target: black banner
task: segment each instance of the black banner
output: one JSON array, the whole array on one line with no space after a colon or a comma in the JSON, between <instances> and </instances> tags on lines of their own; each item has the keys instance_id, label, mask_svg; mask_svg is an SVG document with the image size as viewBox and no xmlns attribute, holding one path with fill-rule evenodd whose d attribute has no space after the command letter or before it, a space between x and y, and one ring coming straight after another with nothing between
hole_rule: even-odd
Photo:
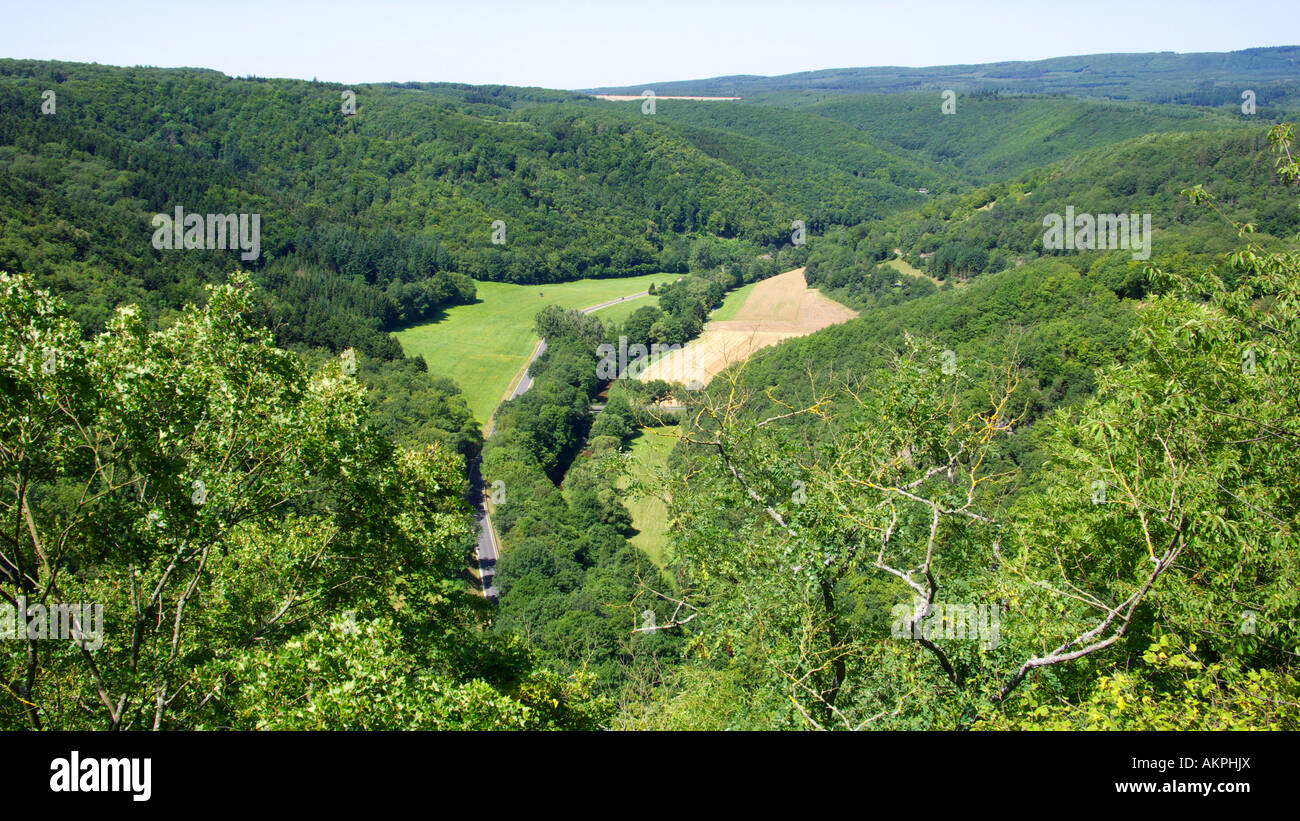
<instances>
[{"instance_id":1,"label":"black banner","mask_svg":"<svg viewBox=\"0 0 1300 821\"><path fill-rule=\"evenodd\" d=\"M1288 734L1141 733L1137 734L1034 733L718 734L186 733L147 734L13 733L1 735L0 780L6 796L51 809L114 807L119 810L361 807L427 801L430 796L495 813L512 806L535 811L560 799L572 808L607 806L674 812L683 788L691 795L692 815L704 806L765 801L775 795L823 801L839 796L866 809L880 802L919 801L927 808L983 806L1027 809L1024 801L1054 801L1059 806L1116 806L1194 800L1216 809L1287 800L1295 777L1293 738Z\"/></svg>"}]
</instances>

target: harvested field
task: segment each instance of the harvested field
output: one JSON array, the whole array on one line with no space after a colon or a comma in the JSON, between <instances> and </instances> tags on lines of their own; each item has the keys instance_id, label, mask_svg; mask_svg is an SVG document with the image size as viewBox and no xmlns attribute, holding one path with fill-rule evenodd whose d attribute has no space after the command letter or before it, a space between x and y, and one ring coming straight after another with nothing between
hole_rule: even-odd
<instances>
[{"instance_id":1,"label":"harvested field","mask_svg":"<svg viewBox=\"0 0 1300 821\"><path fill-rule=\"evenodd\" d=\"M709 322L700 336L679 350L670 352L649 365L638 377L643 381L658 379L682 383L691 388L701 387L726 368L745 359L755 351L793 337L802 336L855 317L857 313L807 287L802 267L757 283L732 319Z\"/></svg>"}]
</instances>

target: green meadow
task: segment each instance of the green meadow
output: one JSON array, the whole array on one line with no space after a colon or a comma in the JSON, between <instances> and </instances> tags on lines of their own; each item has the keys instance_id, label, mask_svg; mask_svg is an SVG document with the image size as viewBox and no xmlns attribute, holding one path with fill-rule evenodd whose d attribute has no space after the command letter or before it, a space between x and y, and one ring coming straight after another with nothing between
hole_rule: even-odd
<instances>
[{"instance_id":1,"label":"green meadow","mask_svg":"<svg viewBox=\"0 0 1300 821\"><path fill-rule=\"evenodd\" d=\"M758 283L754 282L732 291L726 295L723 302L709 317L709 321L726 321L734 319L745 302Z\"/></svg>"},{"instance_id":2,"label":"green meadow","mask_svg":"<svg viewBox=\"0 0 1300 821\"><path fill-rule=\"evenodd\" d=\"M901 272L913 276L931 278L925 272L913 266L901 257L896 257L885 261L880 264L888 265Z\"/></svg>"},{"instance_id":3,"label":"green meadow","mask_svg":"<svg viewBox=\"0 0 1300 821\"><path fill-rule=\"evenodd\" d=\"M535 347L537 339L533 329L534 315L546 305L556 304L566 308L581 309L646 290L650 283L664 284L675 277L666 273L627 278L591 279L541 285L522 285L484 281L476 282L478 300L475 304L450 307L442 319L400 331L396 335L407 356L423 356L432 375L449 377L459 384L477 420L485 424ZM621 321L638 306L657 304L653 298L641 297L596 312L605 321Z\"/></svg>"},{"instance_id":4,"label":"green meadow","mask_svg":"<svg viewBox=\"0 0 1300 821\"><path fill-rule=\"evenodd\" d=\"M658 491L661 472L666 465L667 457L677 442L676 425L643 429L640 435L629 443L631 466L629 474L620 480L619 487L621 491L634 484L641 486L635 491L623 494L622 502L630 513L636 533L628 540L648 555L655 564L662 568L666 560L665 550L668 542L669 517L666 505Z\"/></svg>"},{"instance_id":5,"label":"green meadow","mask_svg":"<svg viewBox=\"0 0 1300 821\"><path fill-rule=\"evenodd\" d=\"M621 324L637 309L648 306L658 306L658 301L656 296L627 300L602 309L596 313L607 326ZM663 286L672 281L674 277L659 275L649 278L657 286ZM637 278L638 282L644 278Z\"/></svg>"}]
</instances>

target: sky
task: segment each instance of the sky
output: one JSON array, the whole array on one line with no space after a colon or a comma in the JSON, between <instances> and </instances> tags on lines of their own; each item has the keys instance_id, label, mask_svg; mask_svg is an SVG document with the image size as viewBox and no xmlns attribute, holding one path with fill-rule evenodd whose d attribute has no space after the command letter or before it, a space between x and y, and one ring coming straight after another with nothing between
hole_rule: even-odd
<instances>
[{"instance_id":1,"label":"sky","mask_svg":"<svg viewBox=\"0 0 1300 821\"><path fill-rule=\"evenodd\" d=\"M1300 18L1293 0L1238 2L1191 0L1015 0L860 2L837 0L706 0L627 3L611 0L404 2L384 0L153 2L98 0L59 0L57 6L32 0L0 0L0 56L124 65L209 67L233 76L289 77L345 83L435 81L573 88L644 84L736 74L772 75L827 68L888 65L922 66L1032 59L1105 52L1218 51L1300 43Z\"/></svg>"}]
</instances>

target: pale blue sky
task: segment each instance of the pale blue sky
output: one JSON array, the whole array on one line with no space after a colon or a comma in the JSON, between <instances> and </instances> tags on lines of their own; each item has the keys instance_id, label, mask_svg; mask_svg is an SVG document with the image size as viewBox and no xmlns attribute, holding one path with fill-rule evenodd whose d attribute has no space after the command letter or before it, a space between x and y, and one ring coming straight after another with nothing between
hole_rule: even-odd
<instances>
[{"instance_id":1,"label":"pale blue sky","mask_svg":"<svg viewBox=\"0 0 1300 821\"><path fill-rule=\"evenodd\" d=\"M667 0L657 3L496 1L402 2L395 0L292 2L235 0L200 2L69 0L48 4L33 0L0 0L0 57L55 59L123 65L210 67L237 76L316 78L345 83L418 80L581 88L741 74L776 74L835 67L887 65L921 66L1026 59L1101 52L1214 51L1300 43L1300 18L1293 0L1238 2L1190 0L1035 0L848 2L829 0Z\"/></svg>"}]
</instances>

